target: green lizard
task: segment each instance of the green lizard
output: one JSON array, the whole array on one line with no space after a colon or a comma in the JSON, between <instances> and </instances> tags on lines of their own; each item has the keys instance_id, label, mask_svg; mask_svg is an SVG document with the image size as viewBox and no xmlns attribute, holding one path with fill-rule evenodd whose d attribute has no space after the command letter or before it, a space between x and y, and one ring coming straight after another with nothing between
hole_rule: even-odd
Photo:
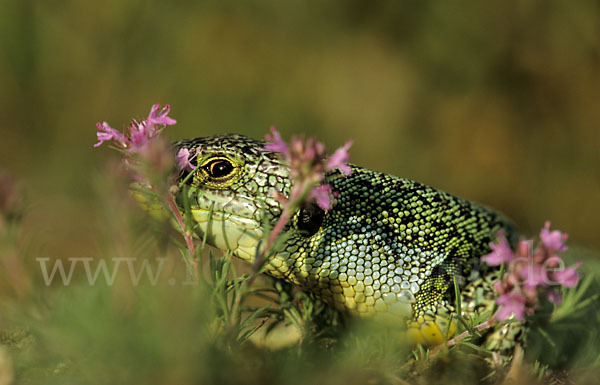
<instances>
[{"instance_id":1,"label":"green lizard","mask_svg":"<svg viewBox=\"0 0 600 385\"><path fill-rule=\"evenodd\" d=\"M500 229L510 236L516 234L508 220L491 210L416 182L351 165L352 175L346 176L336 171L327 174L324 182L330 184L338 194L335 205L325 212L315 204L303 205L287 225L289 239L271 256L266 265L266 273L312 292L340 310L364 316L379 314L398 316L407 323L414 339L422 343L440 343L456 329L451 315L455 310L455 281L463 294L464 311L475 311L483 306L489 309L493 296L489 277L495 272L480 273L479 257L490 252L489 245ZM289 166L276 153L263 150L265 142L238 135L218 135L175 142L176 149L202 150L194 162L199 166L188 181L193 199L191 210L200 232L207 237L207 242L251 263L255 261L258 242L265 236L264 222L274 223L283 210L273 195L274 190L289 195L291 184Z\"/></svg>"}]
</instances>

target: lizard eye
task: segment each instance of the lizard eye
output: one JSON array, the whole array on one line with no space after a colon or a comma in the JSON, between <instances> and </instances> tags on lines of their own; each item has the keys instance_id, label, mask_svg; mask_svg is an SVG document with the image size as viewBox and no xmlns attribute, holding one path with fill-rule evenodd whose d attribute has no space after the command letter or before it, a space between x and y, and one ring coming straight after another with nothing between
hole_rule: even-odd
<instances>
[{"instance_id":1,"label":"lizard eye","mask_svg":"<svg viewBox=\"0 0 600 385\"><path fill-rule=\"evenodd\" d=\"M297 221L297 226L300 231L306 236L312 236L318 231L321 226L323 222L324 216L324 212L318 205L313 203L302 207L299 213Z\"/></svg>"},{"instance_id":2,"label":"lizard eye","mask_svg":"<svg viewBox=\"0 0 600 385\"><path fill-rule=\"evenodd\" d=\"M234 171L234 167L232 163L226 159L219 159L221 158L212 160L205 165L203 167L207 174L211 177L217 179L226 177Z\"/></svg>"},{"instance_id":3,"label":"lizard eye","mask_svg":"<svg viewBox=\"0 0 600 385\"><path fill-rule=\"evenodd\" d=\"M199 168L200 170L194 177L194 183L205 186L209 188L220 189L226 189L238 180L243 171L243 163L238 162L234 159L230 159L227 155L223 155L219 154L204 160Z\"/></svg>"}]
</instances>

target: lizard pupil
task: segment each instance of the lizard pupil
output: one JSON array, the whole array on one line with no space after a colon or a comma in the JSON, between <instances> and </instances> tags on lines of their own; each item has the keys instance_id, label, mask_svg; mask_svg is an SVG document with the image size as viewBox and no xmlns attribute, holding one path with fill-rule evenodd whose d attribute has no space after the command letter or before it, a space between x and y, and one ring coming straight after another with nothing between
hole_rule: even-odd
<instances>
[{"instance_id":1,"label":"lizard pupil","mask_svg":"<svg viewBox=\"0 0 600 385\"><path fill-rule=\"evenodd\" d=\"M205 168L207 172L211 177L216 178L220 178L224 177L228 175L232 172L234 168L232 164L228 161L223 159L219 159L209 163Z\"/></svg>"},{"instance_id":2,"label":"lizard pupil","mask_svg":"<svg viewBox=\"0 0 600 385\"><path fill-rule=\"evenodd\" d=\"M319 229L323 223L324 215L324 211L316 204L309 204L301 208L298 219L297 225L299 230L306 236L311 236L315 234Z\"/></svg>"}]
</instances>

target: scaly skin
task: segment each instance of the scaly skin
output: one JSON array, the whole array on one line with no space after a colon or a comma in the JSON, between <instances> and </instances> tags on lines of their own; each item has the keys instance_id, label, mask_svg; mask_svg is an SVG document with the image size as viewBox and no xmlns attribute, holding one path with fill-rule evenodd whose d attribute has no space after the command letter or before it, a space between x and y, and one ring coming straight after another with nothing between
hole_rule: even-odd
<instances>
[{"instance_id":1,"label":"scaly skin","mask_svg":"<svg viewBox=\"0 0 600 385\"><path fill-rule=\"evenodd\" d=\"M344 311L361 315L386 314L406 320L417 342L438 343L454 332L454 325L447 326L450 315L454 310L454 276L465 296L465 311L474 311L491 303L491 284L478 270L479 257L489 252L489 244L501 229L508 234L514 234L512 227L502 216L488 209L416 182L351 165L353 173L348 177L334 171L324 178L339 194L332 209L324 213L315 205L309 205L298 211L286 228L290 235L283 247L270 258L266 266L267 273L313 292L325 301ZM175 148L202 149L195 163L202 165L190 181L193 216L202 235L206 233L208 243L253 263L256 255L258 241L264 237L263 223L275 223L282 210L279 202L273 198L273 189L288 196L290 189L289 169L278 154L263 150L264 142L238 135L220 135L175 142Z\"/></svg>"}]
</instances>

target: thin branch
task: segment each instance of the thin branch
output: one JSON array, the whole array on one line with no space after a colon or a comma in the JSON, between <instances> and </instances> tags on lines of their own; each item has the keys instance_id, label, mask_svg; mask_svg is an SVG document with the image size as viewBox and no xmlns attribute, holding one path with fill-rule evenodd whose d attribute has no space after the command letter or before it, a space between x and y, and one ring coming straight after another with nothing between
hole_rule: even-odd
<instances>
[{"instance_id":1,"label":"thin branch","mask_svg":"<svg viewBox=\"0 0 600 385\"><path fill-rule=\"evenodd\" d=\"M171 211L174 215L183 235L188 249L192 258L191 261L196 279L200 278L199 277L198 261L195 255L195 248L191 231L186 230L184 221L182 216L172 194L168 192L167 197L167 202L169 207Z\"/></svg>"},{"instance_id":2,"label":"thin branch","mask_svg":"<svg viewBox=\"0 0 600 385\"><path fill-rule=\"evenodd\" d=\"M462 333L456 336L449 340L445 344L441 344L437 346L430 351L430 357L434 356L441 348L445 347L449 348L457 344L461 341L473 335L467 330ZM486 321L472 328L476 331L482 331L487 329L493 326L496 322L494 315Z\"/></svg>"}]
</instances>

